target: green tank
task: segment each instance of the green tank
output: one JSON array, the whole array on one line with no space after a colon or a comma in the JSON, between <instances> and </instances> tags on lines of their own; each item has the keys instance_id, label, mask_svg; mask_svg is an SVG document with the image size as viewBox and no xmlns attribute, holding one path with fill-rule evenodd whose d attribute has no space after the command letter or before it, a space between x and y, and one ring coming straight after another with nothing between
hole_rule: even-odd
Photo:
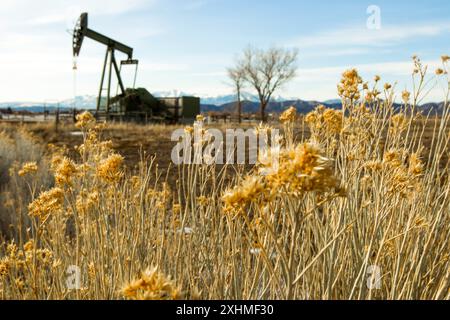
<instances>
[{"instance_id":1,"label":"green tank","mask_svg":"<svg viewBox=\"0 0 450 320\"><path fill-rule=\"evenodd\" d=\"M125 115L146 115L152 117L158 117L165 118L170 117L169 112L165 109L163 104L144 88L140 88L132 89L129 88L125 90L125 94L120 94L110 99L110 114Z\"/></svg>"},{"instance_id":2,"label":"green tank","mask_svg":"<svg viewBox=\"0 0 450 320\"><path fill-rule=\"evenodd\" d=\"M152 121L177 122L188 122L193 121L196 115L200 114L200 99L196 97L168 97L156 98L144 88L133 89L129 88L125 90L125 94L120 94L110 99L110 108L108 115L110 118L119 117L123 119L129 118L139 120Z\"/></svg>"}]
</instances>

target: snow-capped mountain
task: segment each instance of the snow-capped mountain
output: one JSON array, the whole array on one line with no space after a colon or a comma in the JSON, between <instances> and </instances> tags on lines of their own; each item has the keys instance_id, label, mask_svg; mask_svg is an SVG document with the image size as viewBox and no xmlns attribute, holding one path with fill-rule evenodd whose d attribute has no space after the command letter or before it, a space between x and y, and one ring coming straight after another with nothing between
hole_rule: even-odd
<instances>
[{"instance_id":1,"label":"snow-capped mountain","mask_svg":"<svg viewBox=\"0 0 450 320\"><path fill-rule=\"evenodd\" d=\"M61 110L70 110L74 108L81 109L96 109L97 97L93 95L86 95L84 96L78 96L72 99L68 99L57 102L12 102L0 103L0 112L9 108L19 111L34 112L53 111L58 108ZM152 92L157 97L199 96L201 101L201 112L218 111L234 112L236 105L236 95L226 95L210 96L183 92L181 91L174 90L170 91L166 91ZM337 109L341 108L341 104L340 100L328 100L323 102L317 101L306 101L296 98L285 98L281 96L277 96L271 100L267 108L267 112L281 112L291 105L295 106L300 113L306 113L311 111L319 104L323 104L327 107ZM241 96L243 104L243 112L247 112L254 113L259 111L259 101L257 96L244 92ZM426 114L429 112L435 112L441 115L444 109L444 102L439 103L428 103L419 107ZM399 105L394 105L394 107L399 107Z\"/></svg>"},{"instance_id":2,"label":"snow-capped mountain","mask_svg":"<svg viewBox=\"0 0 450 320\"><path fill-rule=\"evenodd\" d=\"M27 109L38 110L46 108L52 109L58 107L62 109L70 108L85 109L92 109L96 107L97 101L97 96L93 95L85 95L59 101L25 102L21 101L0 103L0 108ZM186 92L174 89L174 90L151 92L156 97L169 97L192 96L200 97L201 105L209 105L220 106L234 102L237 98L235 94L211 95L195 92ZM259 102L259 100L257 95L247 92L241 92L241 101ZM272 98L272 102L292 101L298 98L288 98L281 96L276 96Z\"/></svg>"},{"instance_id":3,"label":"snow-capped mountain","mask_svg":"<svg viewBox=\"0 0 450 320\"><path fill-rule=\"evenodd\" d=\"M181 91L174 89L176 90L162 91L151 92L156 97L170 97L191 96L195 96L200 97L201 104L216 105L218 106L227 103L229 103L236 100L236 95L232 94L218 95L211 95L203 93L193 92L185 92ZM244 92L240 95L242 100L254 101L258 101L258 97L250 93Z\"/></svg>"},{"instance_id":4,"label":"snow-capped mountain","mask_svg":"<svg viewBox=\"0 0 450 320\"><path fill-rule=\"evenodd\" d=\"M64 100L60 102L60 106L64 107L71 108L75 107L81 109L89 109L95 107L97 102L97 96L91 95L85 95L83 96L76 96L75 98Z\"/></svg>"},{"instance_id":5,"label":"snow-capped mountain","mask_svg":"<svg viewBox=\"0 0 450 320\"><path fill-rule=\"evenodd\" d=\"M9 108L21 110L20 109L36 112L41 112L45 109L50 110L58 108L65 109L70 109L74 108L81 109L91 109L95 108L97 101L97 97L93 95L87 95L83 96L78 96L74 98L58 101L50 100L52 101L32 102L4 102L0 103L0 109L4 109Z\"/></svg>"},{"instance_id":6,"label":"snow-capped mountain","mask_svg":"<svg viewBox=\"0 0 450 320\"><path fill-rule=\"evenodd\" d=\"M170 97L191 96L195 96L200 97L201 104L212 105L216 105L218 106L236 101L237 99L236 94L210 95L205 93L193 92L185 92L174 89L175 90L164 91L160 91L152 92L153 95L157 97ZM258 96L249 92L243 91L241 94L241 100L244 101L258 102L259 100ZM289 100L296 100L297 98L288 97L289 98L278 95L270 99L275 102L279 102Z\"/></svg>"}]
</instances>

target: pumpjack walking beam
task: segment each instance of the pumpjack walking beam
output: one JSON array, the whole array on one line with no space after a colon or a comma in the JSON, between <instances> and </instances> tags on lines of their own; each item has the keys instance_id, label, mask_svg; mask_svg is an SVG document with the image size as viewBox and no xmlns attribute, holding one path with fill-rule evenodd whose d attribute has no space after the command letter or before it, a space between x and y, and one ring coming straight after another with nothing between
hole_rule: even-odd
<instances>
[{"instance_id":1,"label":"pumpjack walking beam","mask_svg":"<svg viewBox=\"0 0 450 320\"><path fill-rule=\"evenodd\" d=\"M124 64L135 64L137 67L138 60L133 59L133 48L123 44L88 28L88 13L82 13L75 27L73 35L73 56L77 57L80 52L84 37L87 37L107 46L100 84L99 94L97 102L97 113L100 109L101 101L106 68L108 67L107 93L106 108L106 113L109 113L110 105L110 97L111 83L112 69L113 67L117 77L120 88L122 94L125 94L125 89L115 57L115 49L127 55L127 60L121 62Z\"/></svg>"}]
</instances>

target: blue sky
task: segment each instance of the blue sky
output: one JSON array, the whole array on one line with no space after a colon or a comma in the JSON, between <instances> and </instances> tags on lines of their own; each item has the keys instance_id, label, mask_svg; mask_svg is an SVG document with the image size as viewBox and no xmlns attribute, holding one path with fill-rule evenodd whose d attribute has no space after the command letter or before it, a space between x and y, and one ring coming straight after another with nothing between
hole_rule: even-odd
<instances>
[{"instance_id":1,"label":"blue sky","mask_svg":"<svg viewBox=\"0 0 450 320\"><path fill-rule=\"evenodd\" d=\"M201 0L83 0L79 1L59 0L26 1L22 0L3 0L0 15L0 101L50 101L71 98L75 95L96 94L105 50L103 46L90 40L84 42L79 59L75 83L72 69L71 36L67 31L82 11L89 11L89 27L133 47L139 60L138 85L155 92L176 90L206 96L232 93L225 71L242 49L249 45L265 48L275 46L299 49L298 77L276 94L312 100L336 99L336 84L344 70L351 67L357 67L365 79L372 79L373 75L380 74L385 81L398 82L399 89L410 88L411 55L416 54L429 64L432 71L439 66L441 54L450 54L450 2L446 0L409 1L403 0L390 1L362 0L335 1ZM367 7L377 5L381 11L381 29L373 30L367 28ZM438 85L430 94L427 100L442 100L442 88ZM131 69L124 69L124 80L130 85L132 76Z\"/></svg>"}]
</instances>

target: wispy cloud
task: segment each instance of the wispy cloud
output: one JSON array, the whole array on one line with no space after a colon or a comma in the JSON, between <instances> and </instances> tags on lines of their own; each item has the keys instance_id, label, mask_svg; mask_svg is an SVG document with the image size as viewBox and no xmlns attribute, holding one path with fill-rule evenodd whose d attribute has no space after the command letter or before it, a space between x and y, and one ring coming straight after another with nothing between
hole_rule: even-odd
<instances>
[{"instance_id":1,"label":"wispy cloud","mask_svg":"<svg viewBox=\"0 0 450 320\"><path fill-rule=\"evenodd\" d=\"M189 65L185 64L163 63L141 63L139 70L144 71L175 71L179 72L182 71L186 71L190 69Z\"/></svg>"},{"instance_id":2,"label":"wispy cloud","mask_svg":"<svg viewBox=\"0 0 450 320\"><path fill-rule=\"evenodd\" d=\"M25 24L31 26L40 26L58 23L71 22L77 18L81 12L87 11L92 15L115 15L122 14L154 5L158 0L129 0L125 1L119 0L80 0L75 2L70 0L61 0L57 1L49 0L32 1L22 0L2 0L2 10L0 13L0 18L11 23Z\"/></svg>"},{"instance_id":3,"label":"wispy cloud","mask_svg":"<svg viewBox=\"0 0 450 320\"><path fill-rule=\"evenodd\" d=\"M223 77L223 78L227 76L227 72L223 71L213 71L209 72L198 72L190 74L191 76L200 77Z\"/></svg>"},{"instance_id":4,"label":"wispy cloud","mask_svg":"<svg viewBox=\"0 0 450 320\"><path fill-rule=\"evenodd\" d=\"M298 75L296 81L306 82L317 81L338 80L344 71L350 68L356 68L358 71L367 75L386 75L390 77L411 75L413 70L413 65L412 61L394 61L390 62L349 65L343 65L330 67L314 68L298 68ZM423 63L429 67L430 71L432 71L441 65L441 60L436 60L424 61Z\"/></svg>"},{"instance_id":5,"label":"wispy cloud","mask_svg":"<svg viewBox=\"0 0 450 320\"><path fill-rule=\"evenodd\" d=\"M335 47L358 46L369 46L373 47L394 45L406 40L411 39L425 37L435 37L450 32L450 23L447 22L422 25L408 25L384 26L378 30L371 30L364 27L351 27L335 30L331 30L322 32L308 36L301 36L290 41L289 44L297 46L301 48L322 47Z\"/></svg>"},{"instance_id":6,"label":"wispy cloud","mask_svg":"<svg viewBox=\"0 0 450 320\"><path fill-rule=\"evenodd\" d=\"M193 10L201 8L208 4L211 0L188 0L190 1L186 1L184 8L188 10Z\"/></svg>"},{"instance_id":7,"label":"wispy cloud","mask_svg":"<svg viewBox=\"0 0 450 320\"><path fill-rule=\"evenodd\" d=\"M346 48L337 48L328 48L320 50L302 49L300 53L300 60L312 58L335 57L346 57L353 56L366 55L373 54L373 48L362 48L358 47ZM387 54L392 53L392 50L388 48L382 48L384 49L377 48L376 52L378 55L383 54Z\"/></svg>"},{"instance_id":8,"label":"wispy cloud","mask_svg":"<svg viewBox=\"0 0 450 320\"><path fill-rule=\"evenodd\" d=\"M356 68L364 80L372 80L374 75L380 75L383 82L397 83L397 88L401 89L406 88L412 90L412 81L411 76L413 68L413 61L389 61L391 62L370 63L350 65L343 64L338 66L313 68L298 68L298 75L292 82L283 92L284 95L298 96L303 99L312 100L318 99L321 100L338 97L337 92L336 85L339 81L343 72L350 68ZM432 88L425 101L440 101L444 98L440 88L441 87L437 86ZM441 60L437 59L435 60L424 60L423 63L428 66L429 73L433 75L435 69L441 66Z\"/></svg>"}]
</instances>

